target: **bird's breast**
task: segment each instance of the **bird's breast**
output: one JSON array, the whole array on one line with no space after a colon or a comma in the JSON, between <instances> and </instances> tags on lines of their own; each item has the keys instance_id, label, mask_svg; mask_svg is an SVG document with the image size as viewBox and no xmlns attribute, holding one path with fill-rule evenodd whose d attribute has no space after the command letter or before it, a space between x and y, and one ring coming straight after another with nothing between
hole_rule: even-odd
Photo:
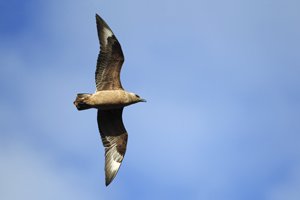
<instances>
[{"instance_id":1,"label":"bird's breast","mask_svg":"<svg viewBox=\"0 0 300 200\"><path fill-rule=\"evenodd\" d=\"M120 108L129 105L129 101L128 96L124 90L104 90L102 91L98 91L91 96L90 100L93 107L103 109L109 109Z\"/></svg>"}]
</instances>

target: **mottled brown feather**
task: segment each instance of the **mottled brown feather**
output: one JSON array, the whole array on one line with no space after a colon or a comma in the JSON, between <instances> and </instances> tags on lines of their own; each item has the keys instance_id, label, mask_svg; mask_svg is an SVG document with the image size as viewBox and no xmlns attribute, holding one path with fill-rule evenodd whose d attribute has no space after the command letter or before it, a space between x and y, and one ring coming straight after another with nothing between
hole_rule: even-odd
<instances>
[{"instance_id":1,"label":"mottled brown feather","mask_svg":"<svg viewBox=\"0 0 300 200\"><path fill-rule=\"evenodd\" d=\"M99 41L100 43L100 50L97 61L97 65L95 74L96 84L97 91L104 90L112 90L123 89L120 79L120 73L122 65L124 61L124 57L121 46L117 39L110 28L106 23L100 16L96 14L96 21ZM105 38L105 31L108 30L113 34L109 37Z\"/></svg>"},{"instance_id":2,"label":"mottled brown feather","mask_svg":"<svg viewBox=\"0 0 300 200\"><path fill-rule=\"evenodd\" d=\"M109 185L116 175L118 171L124 157L126 150L128 135L123 123L122 118L122 114L123 108L119 109L107 110L98 110L98 116L97 116L99 132L100 132L103 144L105 148L105 165L106 185Z\"/></svg>"}]
</instances>

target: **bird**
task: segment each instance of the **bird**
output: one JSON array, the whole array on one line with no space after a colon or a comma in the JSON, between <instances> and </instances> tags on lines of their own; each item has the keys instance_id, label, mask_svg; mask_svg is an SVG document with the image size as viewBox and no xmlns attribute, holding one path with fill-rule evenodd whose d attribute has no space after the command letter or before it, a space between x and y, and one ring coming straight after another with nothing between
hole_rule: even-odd
<instances>
[{"instance_id":1,"label":"bird","mask_svg":"<svg viewBox=\"0 0 300 200\"><path fill-rule=\"evenodd\" d=\"M105 185L108 186L114 179L118 172L125 154L127 146L128 135L122 120L122 115L124 107L140 102L145 102L147 101L138 95L132 92L129 92L123 89L120 79L120 74L124 59L122 48L118 40L111 29L103 19L96 13L96 24L100 48L97 61L95 74L96 90L94 94L86 93L81 93L77 94L74 104L79 111L93 108L97 109L97 117L98 127L104 148L105 148Z\"/></svg>"}]
</instances>

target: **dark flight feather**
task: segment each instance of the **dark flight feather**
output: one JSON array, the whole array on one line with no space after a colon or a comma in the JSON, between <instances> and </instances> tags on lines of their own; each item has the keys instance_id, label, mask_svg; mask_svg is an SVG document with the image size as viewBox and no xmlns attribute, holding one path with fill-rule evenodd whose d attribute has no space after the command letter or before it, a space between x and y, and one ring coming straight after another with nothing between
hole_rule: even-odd
<instances>
[{"instance_id":1,"label":"dark flight feather","mask_svg":"<svg viewBox=\"0 0 300 200\"><path fill-rule=\"evenodd\" d=\"M123 89L120 79L120 73L122 65L124 61L124 56L120 44L115 36L112 31L106 23L100 16L96 14L96 21L99 41L100 43L100 51L98 57L96 70L95 74L96 84L97 91L104 90L114 90Z\"/></svg>"},{"instance_id":2,"label":"dark flight feather","mask_svg":"<svg viewBox=\"0 0 300 200\"><path fill-rule=\"evenodd\" d=\"M109 110L98 110L98 117L97 115L98 126L101 136L103 144L105 148L105 166L106 186L109 185L116 175L120 167L125 154L126 150L128 135L123 123L122 118L122 114L123 108L119 109Z\"/></svg>"}]
</instances>

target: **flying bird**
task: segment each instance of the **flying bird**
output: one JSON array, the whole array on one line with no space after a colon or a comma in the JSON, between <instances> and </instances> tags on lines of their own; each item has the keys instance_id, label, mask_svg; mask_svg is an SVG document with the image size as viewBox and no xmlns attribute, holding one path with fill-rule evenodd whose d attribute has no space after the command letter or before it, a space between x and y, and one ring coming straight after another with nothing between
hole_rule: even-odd
<instances>
[{"instance_id":1,"label":"flying bird","mask_svg":"<svg viewBox=\"0 0 300 200\"><path fill-rule=\"evenodd\" d=\"M135 93L125 91L122 86L120 79L120 73L122 65L124 61L124 57L121 46L113 32L104 20L96 13L96 22L100 47L100 51L98 56L95 75L96 87L96 91L94 94L84 93L77 94L74 104L79 111L94 108L98 110L97 117L98 126L102 141L105 148L105 183L107 187L115 177L120 167L126 151L128 135L122 120L122 113L125 106L140 102L147 102Z\"/></svg>"}]
</instances>

